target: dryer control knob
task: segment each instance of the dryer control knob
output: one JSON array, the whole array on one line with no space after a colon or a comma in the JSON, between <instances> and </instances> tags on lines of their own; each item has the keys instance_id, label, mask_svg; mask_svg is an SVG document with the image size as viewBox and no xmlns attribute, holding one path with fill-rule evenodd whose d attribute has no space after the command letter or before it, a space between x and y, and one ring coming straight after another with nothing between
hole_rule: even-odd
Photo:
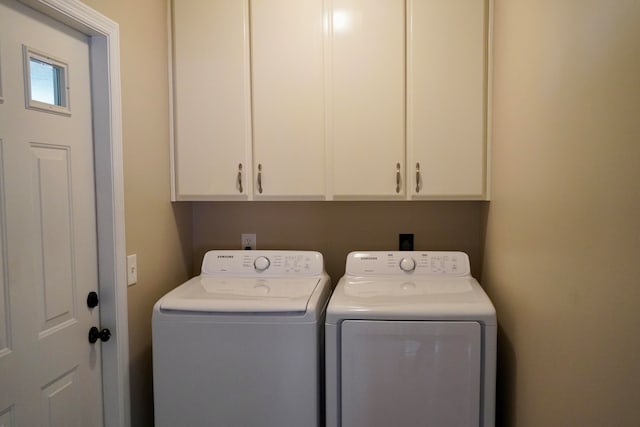
<instances>
[{"instance_id":1,"label":"dryer control knob","mask_svg":"<svg viewBox=\"0 0 640 427\"><path fill-rule=\"evenodd\" d=\"M270 264L270 261L267 257L261 256L254 260L254 268L258 271L264 271L269 268Z\"/></svg>"},{"instance_id":2,"label":"dryer control knob","mask_svg":"<svg viewBox=\"0 0 640 427\"><path fill-rule=\"evenodd\" d=\"M408 272L415 270L416 265L414 260L412 259L414 258L402 258L399 264L401 270Z\"/></svg>"}]
</instances>

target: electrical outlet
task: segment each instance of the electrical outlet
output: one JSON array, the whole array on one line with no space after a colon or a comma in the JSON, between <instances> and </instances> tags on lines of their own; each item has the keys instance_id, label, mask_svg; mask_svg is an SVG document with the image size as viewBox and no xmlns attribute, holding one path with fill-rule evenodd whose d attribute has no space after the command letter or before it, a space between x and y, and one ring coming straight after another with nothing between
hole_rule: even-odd
<instances>
[{"instance_id":1,"label":"electrical outlet","mask_svg":"<svg viewBox=\"0 0 640 427\"><path fill-rule=\"evenodd\" d=\"M134 285L137 281L137 257L136 253L131 255L127 256L127 281L129 286Z\"/></svg>"},{"instance_id":2,"label":"electrical outlet","mask_svg":"<svg viewBox=\"0 0 640 427\"><path fill-rule=\"evenodd\" d=\"M243 234L245 233L241 234L241 249L250 250L255 250L256 248L256 235L255 233L247 234Z\"/></svg>"}]
</instances>

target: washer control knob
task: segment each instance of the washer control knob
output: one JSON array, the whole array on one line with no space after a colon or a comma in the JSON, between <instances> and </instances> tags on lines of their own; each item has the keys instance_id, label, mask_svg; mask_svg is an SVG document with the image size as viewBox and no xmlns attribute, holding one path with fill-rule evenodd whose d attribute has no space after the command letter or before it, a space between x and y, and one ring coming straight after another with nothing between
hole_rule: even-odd
<instances>
[{"instance_id":1,"label":"washer control knob","mask_svg":"<svg viewBox=\"0 0 640 427\"><path fill-rule=\"evenodd\" d=\"M401 270L408 272L415 270L416 265L414 260L412 259L414 258L402 258L399 264Z\"/></svg>"},{"instance_id":2,"label":"washer control knob","mask_svg":"<svg viewBox=\"0 0 640 427\"><path fill-rule=\"evenodd\" d=\"M254 268L258 271L264 271L268 269L270 265L270 261L267 257L261 256L254 260Z\"/></svg>"}]
</instances>

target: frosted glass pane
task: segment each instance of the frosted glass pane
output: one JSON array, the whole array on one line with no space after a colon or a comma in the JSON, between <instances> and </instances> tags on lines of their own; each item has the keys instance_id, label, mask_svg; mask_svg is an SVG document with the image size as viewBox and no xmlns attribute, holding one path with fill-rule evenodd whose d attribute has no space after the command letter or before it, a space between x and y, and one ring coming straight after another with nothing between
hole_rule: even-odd
<instances>
[{"instance_id":1,"label":"frosted glass pane","mask_svg":"<svg viewBox=\"0 0 640 427\"><path fill-rule=\"evenodd\" d=\"M59 67L31 58L30 59L30 73L31 95L32 100L54 105L62 106L60 92L60 84L62 71Z\"/></svg>"}]
</instances>

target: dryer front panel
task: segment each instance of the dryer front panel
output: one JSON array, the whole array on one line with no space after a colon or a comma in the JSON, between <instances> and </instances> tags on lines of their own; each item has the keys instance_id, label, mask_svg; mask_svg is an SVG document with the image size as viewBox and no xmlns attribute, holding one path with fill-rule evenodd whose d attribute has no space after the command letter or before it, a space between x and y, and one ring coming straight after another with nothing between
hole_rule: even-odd
<instances>
[{"instance_id":1,"label":"dryer front panel","mask_svg":"<svg viewBox=\"0 0 640 427\"><path fill-rule=\"evenodd\" d=\"M393 321L345 320L341 327L341 349L340 372L341 400L341 427L376 427L425 425L432 426L479 426L480 414L481 362L481 325L475 322Z\"/></svg>"}]
</instances>

